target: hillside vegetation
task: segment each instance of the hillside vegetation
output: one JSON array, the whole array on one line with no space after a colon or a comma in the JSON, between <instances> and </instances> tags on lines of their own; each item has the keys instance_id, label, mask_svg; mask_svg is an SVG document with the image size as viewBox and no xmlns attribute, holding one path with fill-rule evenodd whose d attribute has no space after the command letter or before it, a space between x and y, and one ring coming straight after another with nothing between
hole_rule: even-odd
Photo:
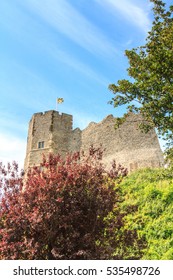
<instances>
[{"instance_id":1,"label":"hillside vegetation","mask_svg":"<svg viewBox=\"0 0 173 280\"><path fill-rule=\"evenodd\" d=\"M130 260L134 259L173 260L173 173L171 169L149 169L139 170L127 176L127 170L114 162L109 170L105 170L100 161L102 153L100 149L91 148L87 157L78 153L68 155L66 159L50 154L48 158L44 157L40 167L34 167L28 171L24 180L18 169L18 165L14 162L6 167L0 162L0 259L43 259L56 260L65 259L71 260L80 259L115 259Z\"/></svg>"},{"instance_id":2,"label":"hillside vegetation","mask_svg":"<svg viewBox=\"0 0 173 280\"><path fill-rule=\"evenodd\" d=\"M162 169L151 169L147 168L147 169L137 171L125 178L121 184L122 191L125 199L122 205L122 209L125 211L132 209L134 210L129 212L130 214L125 217L126 223L126 227L129 229L136 229L137 231L138 237L143 239L143 242L146 242L146 247L143 251L143 255L142 259L163 260L173 260L173 172L169 169L166 170Z\"/></svg>"}]
</instances>

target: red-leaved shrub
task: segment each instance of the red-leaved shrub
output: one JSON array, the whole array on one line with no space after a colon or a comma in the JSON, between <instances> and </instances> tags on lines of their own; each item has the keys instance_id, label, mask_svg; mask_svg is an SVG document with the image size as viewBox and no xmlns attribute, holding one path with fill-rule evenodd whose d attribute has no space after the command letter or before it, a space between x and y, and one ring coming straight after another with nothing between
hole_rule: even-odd
<instances>
[{"instance_id":1,"label":"red-leaved shrub","mask_svg":"<svg viewBox=\"0 0 173 280\"><path fill-rule=\"evenodd\" d=\"M126 169L113 163L112 167L108 172L101 163L102 151L91 147L87 157L78 153L72 155L68 155L64 161L59 155L55 156L50 154L48 158L44 157L42 162L39 167L33 167L25 175L19 174L17 164L14 163L6 168L1 164L0 167L0 187L1 191L0 202L0 259L73 259L108 259L112 258L121 259L126 252L125 248L119 255L113 254L116 246L132 246L136 236L135 232L129 231L122 231L124 214L118 212L118 205L122 199L118 184L127 173ZM119 231L124 233L120 236ZM114 216L109 214L114 212Z\"/></svg>"}]
</instances>

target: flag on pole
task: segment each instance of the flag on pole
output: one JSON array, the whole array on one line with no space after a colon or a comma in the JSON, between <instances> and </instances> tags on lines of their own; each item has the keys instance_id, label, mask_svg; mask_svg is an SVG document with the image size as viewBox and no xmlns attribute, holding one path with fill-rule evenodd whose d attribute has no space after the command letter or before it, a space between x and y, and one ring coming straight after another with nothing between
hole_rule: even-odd
<instances>
[{"instance_id":1,"label":"flag on pole","mask_svg":"<svg viewBox=\"0 0 173 280\"><path fill-rule=\"evenodd\" d=\"M56 98L56 112L57 110L57 104L61 104L65 101L64 100L63 98Z\"/></svg>"},{"instance_id":2,"label":"flag on pole","mask_svg":"<svg viewBox=\"0 0 173 280\"><path fill-rule=\"evenodd\" d=\"M57 98L57 103L60 104L64 102L64 99L62 98Z\"/></svg>"}]
</instances>

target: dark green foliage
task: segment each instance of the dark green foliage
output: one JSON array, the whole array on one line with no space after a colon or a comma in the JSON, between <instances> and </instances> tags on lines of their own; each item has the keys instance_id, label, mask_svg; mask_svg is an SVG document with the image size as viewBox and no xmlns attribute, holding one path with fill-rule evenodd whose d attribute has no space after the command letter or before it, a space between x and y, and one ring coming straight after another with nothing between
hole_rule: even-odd
<instances>
[{"instance_id":1,"label":"dark green foliage","mask_svg":"<svg viewBox=\"0 0 173 280\"><path fill-rule=\"evenodd\" d=\"M147 121L147 123L141 123L141 128L147 132L150 128L155 127L158 129L159 134L165 137L169 145L173 145L173 66L173 6L170 6L168 12L165 8L165 5L163 1L155 0L150 0L154 5L153 9L154 15L154 19L151 31L149 32L145 45L125 52L130 64L128 70L129 80L118 80L117 85L112 84L108 87L113 93L115 95L110 102L112 104L116 107L127 104L127 111L130 112L141 113Z\"/></svg>"},{"instance_id":2,"label":"dark green foliage","mask_svg":"<svg viewBox=\"0 0 173 280\"><path fill-rule=\"evenodd\" d=\"M166 156L165 160L172 174L173 172L173 147L169 147L171 148L167 148L165 152L165 156Z\"/></svg>"}]
</instances>

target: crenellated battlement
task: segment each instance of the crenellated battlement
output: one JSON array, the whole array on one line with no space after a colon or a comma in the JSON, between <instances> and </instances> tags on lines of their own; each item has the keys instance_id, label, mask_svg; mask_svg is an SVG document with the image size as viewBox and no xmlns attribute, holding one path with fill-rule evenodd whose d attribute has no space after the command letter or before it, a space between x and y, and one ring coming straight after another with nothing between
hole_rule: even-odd
<instances>
[{"instance_id":1,"label":"crenellated battlement","mask_svg":"<svg viewBox=\"0 0 173 280\"><path fill-rule=\"evenodd\" d=\"M52 110L44 112L35 113L30 120L28 132L27 149L25 163L25 169L35 164L39 164L42 157L42 153L46 155L51 152L56 153L60 153L64 154L68 152L69 140L72 132L73 120L72 116L64 113L60 114L59 112Z\"/></svg>"},{"instance_id":2,"label":"crenellated battlement","mask_svg":"<svg viewBox=\"0 0 173 280\"><path fill-rule=\"evenodd\" d=\"M73 130L73 117L70 115L52 110L41 113L36 113L33 115L29 124L27 147L25 163L25 170L30 166L37 165L41 162L42 154L46 155L50 153L58 154L59 153L64 157L68 152L83 151L88 151L89 147L91 144L97 147L101 145L105 150L103 160L104 164L109 164L113 159L127 167L130 171L140 168L149 166L154 167L160 167L163 163L163 157L155 130L153 129L147 134L143 133L139 128L139 124L141 121L141 116L133 114L130 114L125 122L117 129L114 128L116 118L111 114L98 123L91 122L82 132L79 128Z\"/></svg>"}]
</instances>

